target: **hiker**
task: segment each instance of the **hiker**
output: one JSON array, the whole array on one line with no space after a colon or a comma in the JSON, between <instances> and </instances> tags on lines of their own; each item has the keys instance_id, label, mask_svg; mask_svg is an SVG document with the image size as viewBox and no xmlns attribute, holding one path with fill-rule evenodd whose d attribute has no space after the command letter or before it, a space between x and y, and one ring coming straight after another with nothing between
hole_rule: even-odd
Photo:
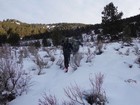
<instances>
[{"instance_id":1,"label":"hiker","mask_svg":"<svg viewBox=\"0 0 140 105\"><path fill-rule=\"evenodd\" d=\"M70 55L73 49L72 45L73 44L69 43L69 39L66 39L65 43L64 40L62 44L63 50L64 60L65 72L69 71L68 70L70 59Z\"/></svg>"}]
</instances>

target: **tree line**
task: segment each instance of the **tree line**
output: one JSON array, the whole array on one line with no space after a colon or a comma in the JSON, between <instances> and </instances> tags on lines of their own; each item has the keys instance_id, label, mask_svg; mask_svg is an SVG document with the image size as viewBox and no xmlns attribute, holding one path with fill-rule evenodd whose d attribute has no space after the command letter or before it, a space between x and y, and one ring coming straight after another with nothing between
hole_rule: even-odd
<instances>
[{"instance_id":1,"label":"tree line","mask_svg":"<svg viewBox=\"0 0 140 105\"><path fill-rule=\"evenodd\" d=\"M138 32L140 32L140 14L135 16L133 16L129 18L122 19L123 13L124 12L118 12L118 7L113 4L113 2L110 3L105 6L103 11L102 12L102 23L101 23L103 31L102 32L103 36L106 37L110 37L110 39L111 41L116 40L125 40L126 37L138 37Z\"/></svg>"},{"instance_id":2,"label":"tree line","mask_svg":"<svg viewBox=\"0 0 140 105\"><path fill-rule=\"evenodd\" d=\"M56 45L60 44L61 40L66 37L82 38L82 34L84 33L91 34L91 30L92 32L94 29L95 34L100 34L105 38L109 38L111 42L112 41L122 40L127 33L129 33L129 37L138 37L138 33L140 32L140 13L139 15L128 18L122 19L123 13L124 12L118 12L118 7L113 4L113 2L110 3L106 5L101 13L102 15L102 20L101 24L97 24L93 25L89 24L73 23L67 23L47 24L30 24L24 23L14 19L9 19L1 21L0 22L0 45L4 43L9 43L12 45L18 45L21 38L23 40L43 39L51 38L53 40L54 44L55 45Z\"/></svg>"}]
</instances>

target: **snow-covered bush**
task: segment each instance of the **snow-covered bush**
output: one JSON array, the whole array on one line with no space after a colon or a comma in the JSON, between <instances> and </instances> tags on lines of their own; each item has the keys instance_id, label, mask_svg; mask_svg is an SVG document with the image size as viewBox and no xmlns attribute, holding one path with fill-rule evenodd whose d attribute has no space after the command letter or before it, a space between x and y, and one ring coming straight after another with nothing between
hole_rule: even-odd
<instances>
[{"instance_id":1,"label":"snow-covered bush","mask_svg":"<svg viewBox=\"0 0 140 105\"><path fill-rule=\"evenodd\" d=\"M92 62L93 57L94 59L95 53L93 52L91 52L90 48L88 48L87 59L86 58L86 63L91 62Z\"/></svg>"},{"instance_id":2,"label":"snow-covered bush","mask_svg":"<svg viewBox=\"0 0 140 105\"><path fill-rule=\"evenodd\" d=\"M13 100L17 96L22 95L23 92L27 92L28 89L30 85L30 79L31 79L29 75L28 75L22 70L22 66L14 62L13 60L9 59L1 58L0 61L0 102L6 103L5 104L9 101ZM4 99L4 102L3 101Z\"/></svg>"},{"instance_id":3,"label":"snow-covered bush","mask_svg":"<svg viewBox=\"0 0 140 105\"><path fill-rule=\"evenodd\" d=\"M20 56L21 54L23 58L25 58L29 56L29 53L27 47L20 47L19 52Z\"/></svg>"},{"instance_id":4,"label":"snow-covered bush","mask_svg":"<svg viewBox=\"0 0 140 105\"><path fill-rule=\"evenodd\" d=\"M71 103L72 101L75 105L79 104L82 105L86 105L85 100L84 100L82 91L78 85L77 84L74 86L68 87L64 89L64 91L66 95L70 100Z\"/></svg>"},{"instance_id":5,"label":"snow-covered bush","mask_svg":"<svg viewBox=\"0 0 140 105\"><path fill-rule=\"evenodd\" d=\"M98 55L102 53L103 51L102 50L103 46L103 42L99 41L96 46L96 54Z\"/></svg>"},{"instance_id":6,"label":"snow-covered bush","mask_svg":"<svg viewBox=\"0 0 140 105\"><path fill-rule=\"evenodd\" d=\"M1 46L0 49L0 58L8 58L13 56L11 56L12 54L12 47L10 45L6 44L5 44Z\"/></svg>"},{"instance_id":7,"label":"snow-covered bush","mask_svg":"<svg viewBox=\"0 0 140 105\"><path fill-rule=\"evenodd\" d=\"M52 54L50 57L50 61L54 62L55 60L55 58Z\"/></svg>"},{"instance_id":8,"label":"snow-covered bush","mask_svg":"<svg viewBox=\"0 0 140 105\"><path fill-rule=\"evenodd\" d=\"M61 68L59 69L64 69L64 59L61 55L56 63L56 65L57 65Z\"/></svg>"},{"instance_id":9,"label":"snow-covered bush","mask_svg":"<svg viewBox=\"0 0 140 105\"><path fill-rule=\"evenodd\" d=\"M26 47L20 47L18 53L18 61L16 62L21 63L23 63L23 59L28 57L29 55L29 53Z\"/></svg>"},{"instance_id":10,"label":"snow-covered bush","mask_svg":"<svg viewBox=\"0 0 140 105\"><path fill-rule=\"evenodd\" d=\"M138 45L135 45L134 47L134 51L136 55L140 55L140 51Z\"/></svg>"},{"instance_id":11,"label":"snow-covered bush","mask_svg":"<svg viewBox=\"0 0 140 105\"><path fill-rule=\"evenodd\" d=\"M55 54L56 50L56 47L49 47L47 48L43 48L43 50L47 52L48 57L50 57Z\"/></svg>"},{"instance_id":12,"label":"snow-covered bush","mask_svg":"<svg viewBox=\"0 0 140 105\"><path fill-rule=\"evenodd\" d=\"M91 78L89 79L92 86L92 87L91 91L88 92L86 91L83 93L85 98L87 102L91 105L95 104L96 105L105 105L105 104L107 101L106 95L104 89L103 91L102 87L104 76L104 75L100 73L96 75L95 76L95 81L94 78Z\"/></svg>"},{"instance_id":13,"label":"snow-covered bush","mask_svg":"<svg viewBox=\"0 0 140 105\"><path fill-rule=\"evenodd\" d=\"M43 99L39 99L39 105L76 105L76 103L72 101L71 102L63 101L62 104L59 104L57 99L55 95L51 96L53 95L47 95L46 92L43 96Z\"/></svg>"},{"instance_id":14,"label":"snow-covered bush","mask_svg":"<svg viewBox=\"0 0 140 105\"><path fill-rule=\"evenodd\" d=\"M130 52L130 49L128 48L125 53L126 56L129 56Z\"/></svg>"},{"instance_id":15,"label":"snow-covered bush","mask_svg":"<svg viewBox=\"0 0 140 105\"><path fill-rule=\"evenodd\" d=\"M92 87L90 91L83 91L77 84L69 86L65 88L64 89L65 95L68 97L69 101L64 100L61 105L105 105L107 101L106 95L104 89L103 91L102 87L104 76L104 75L100 73L96 75L95 76L95 80L92 78L89 79ZM46 93L43 97L43 100L39 99L39 105L59 105L58 101L56 97L51 95L46 95Z\"/></svg>"},{"instance_id":16,"label":"snow-covered bush","mask_svg":"<svg viewBox=\"0 0 140 105\"><path fill-rule=\"evenodd\" d=\"M92 86L92 89L89 91L83 91L79 88L77 84L74 86L68 87L64 89L65 92L67 97L71 100L69 101L75 103L75 105L87 105L87 102L90 105L105 105L105 104L107 101L106 95L104 89L103 91L102 87L104 76L104 75L100 73L96 75L95 76L95 80L92 78L89 79Z\"/></svg>"},{"instance_id":17,"label":"snow-covered bush","mask_svg":"<svg viewBox=\"0 0 140 105\"><path fill-rule=\"evenodd\" d=\"M38 52L38 49L34 46L28 46L28 51L32 54L30 55L36 56Z\"/></svg>"},{"instance_id":18,"label":"snow-covered bush","mask_svg":"<svg viewBox=\"0 0 140 105\"><path fill-rule=\"evenodd\" d=\"M51 50L43 48L43 50L47 51L47 55L48 53L47 58L47 59L45 59L46 57L45 58L41 57L39 53L39 49L37 49L33 46L29 46L31 47L28 47L28 49L31 54L30 56L33 61L38 67L38 69L37 74L40 75L42 74L43 68L50 68L50 67L52 64L49 65L50 60L52 62L56 61L55 60L55 57L53 55L52 56L50 52ZM49 57L51 59L48 59Z\"/></svg>"},{"instance_id":19,"label":"snow-covered bush","mask_svg":"<svg viewBox=\"0 0 140 105\"><path fill-rule=\"evenodd\" d=\"M139 55L135 61L135 63L139 65L140 68L140 57Z\"/></svg>"},{"instance_id":20,"label":"snow-covered bush","mask_svg":"<svg viewBox=\"0 0 140 105\"><path fill-rule=\"evenodd\" d=\"M48 65L48 61L44 61L43 58L42 59L38 53L35 57L34 55L34 62L38 67L38 73L36 74L40 75L42 72L43 68L44 68Z\"/></svg>"},{"instance_id":21,"label":"snow-covered bush","mask_svg":"<svg viewBox=\"0 0 140 105\"><path fill-rule=\"evenodd\" d=\"M50 52L49 48L43 48L43 50L47 52L47 57L50 57Z\"/></svg>"},{"instance_id":22,"label":"snow-covered bush","mask_svg":"<svg viewBox=\"0 0 140 105\"><path fill-rule=\"evenodd\" d=\"M5 45L1 47L2 55L0 57L0 105L6 105L6 103L12 100L17 96L22 95L23 92L27 92L28 89L30 85L30 79L31 79L30 75L26 74L25 71L22 70L22 65L21 61L19 64L18 60L18 56L17 58L18 55L17 50L19 49L15 48L10 47L12 46Z\"/></svg>"},{"instance_id":23,"label":"snow-covered bush","mask_svg":"<svg viewBox=\"0 0 140 105\"><path fill-rule=\"evenodd\" d=\"M76 70L78 66L79 68L80 64L80 63L83 57L83 53L76 52L78 53L75 53L77 54L71 55L70 60L70 64L73 69Z\"/></svg>"}]
</instances>

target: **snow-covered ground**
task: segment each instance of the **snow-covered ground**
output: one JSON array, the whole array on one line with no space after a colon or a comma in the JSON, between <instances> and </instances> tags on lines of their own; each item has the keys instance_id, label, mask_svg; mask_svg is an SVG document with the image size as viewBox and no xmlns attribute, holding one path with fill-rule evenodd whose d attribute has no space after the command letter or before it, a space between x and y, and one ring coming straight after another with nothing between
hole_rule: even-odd
<instances>
[{"instance_id":1,"label":"snow-covered ground","mask_svg":"<svg viewBox=\"0 0 140 105\"><path fill-rule=\"evenodd\" d=\"M77 84L80 88L82 90L87 90L91 89L91 85L89 80L90 76L95 77L95 74L100 73L104 75L103 89L105 90L107 99L108 99L109 103L106 104L109 105L140 105L140 70L139 65L135 63L135 61L137 57L137 55L135 55L135 51L134 47L130 46L125 47L121 48L121 44L117 43L110 43L108 44L107 44L105 50L103 47L103 53L100 55L95 55L92 60L92 62L90 62L86 63L88 48L87 46L81 47L80 48L80 52L84 53L83 59L81 61L80 66L75 72L70 66L68 73L65 73L56 63L60 57L64 57L63 56L60 50L61 49L57 49L54 54L55 58L56 58L54 62L50 62L50 68L44 68L43 70L44 74L38 76L36 72L37 66L31 59L27 58L24 59L24 69L31 74L32 78L31 80L32 84L27 93L28 94L22 94L24 95L18 97L14 100L9 103L9 105L38 105L39 101L38 100L43 98L43 93L54 95L56 96L60 103L64 100L68 99L65 94L63 89L69 86ZM40 54L43 58L47 53L41 50L40 50L39 54ZM129 55L124 54L126 53L129 48ZM90 48L92 52L93 50L94 52L95 48ZM136 43L140 49L140 44ZM118 51L114 49L119 49L119 51ZM131 66L133 67L128 67Z\"/></svg>"}]
</instances>

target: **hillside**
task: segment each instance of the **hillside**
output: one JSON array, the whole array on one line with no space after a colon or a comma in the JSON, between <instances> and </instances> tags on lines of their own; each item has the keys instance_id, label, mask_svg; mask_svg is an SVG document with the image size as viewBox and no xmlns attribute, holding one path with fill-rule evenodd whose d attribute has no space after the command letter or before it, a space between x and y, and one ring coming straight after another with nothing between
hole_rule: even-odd
<instances>
[{"instance_id":1,"label":"hillside","mask_svg":"<svg viewBox=\"0 0 140 105\"><path fill-rule=\"evenodd\" d=\"M35 35L39 35L48 32L46 31L51 31L55 28L59 28L61 30L73 30L77 28L85 27L86 26L85 24L71 23L64 23L48 24L32 24L24 23L20 21L13 19L8 19L6 20L5 20L1 22L0 23L0 35L6 35L11 33L15 33L19 35L20 35L20 37Z\"/></svg>"},{"instance_id":2,"label":"hillside","mask_svg":"<svg viewBox=\"0 0 140 105\"><path fill-rule=\"evenodd\" d=\"M63 23L47 24L30 24L22 22L18 20L12 19L6 19L8 20L4 20L0 22L0 35L7 35L11 33L15 33L19 35L21 37L36 35L40 35L45 34L47 35L47 33L54 30L55 31L56 29L61 30L68 30L73 31L79 29L77 30L81 31L81 35L84 31L85 33L89 33L93 30L95 30L97 34L98 33L97 31L102 28L101 24L96 24L94 25L90 24L74 23ZM135 23L134 25L135 29L139 30L140 24L140 15L135 15L137 16L134 16L122 19L116 22L123 24L121 23L126 24L131 24ZM110 24L112 24L111 22ZM114 23L113 24L114 26Z\"/></svg>"},{"instance_id":3,"label":"hillside","mask_svg":"<svg viewBox=\"0 0 140 105\"><path fill-rule=\"evenodd\" d=\"M115 41L122 40L123 37L125 37L123 34L126 27L127 27L128 25L130 34L129 37L139 37L140 29L140 15L136 15L138 16L135 16L119 20L113 22L107 23L107 27L102 24L96 24L94 25L90 24L72 23L65 23L47 24L32 24L24 23L14 19L8 19L1 22L0 23L0 45L5 44L3 43L8 43L13 46L15 46L19 45L20 41L20 39L25 40L29 40L48 39L52 39L54 43L52 44L56 45L60 45L61 41L62 40L66 37L74 37L74 38L82 40L82 34L86 34L84 33L91 35L91 36L97 34L102 34L103 38L111 41ZM101 32L101 30L105 28L105 27L107 28L106 31ZM95 31L94 32L94 33L91 32Z\"/></svg>"},{"instance_id":4,"label":"hillside","mask_svg":"<svg viewBox=\"0 0 140 105\"><path fill-rule=\"evenodd\" d=\"M104 76L102 88L106 95L108 101L105 105L139 105L140 103L139 96L140 98L139 90L140 92L140 71L139 67L140 65L136 64L135 62L138 56L135 49L136 45L140 50L140 47L139 40L134 40L134 43L133 41L134 46L126 46L122 47L121 43L115 42L117 43L112 43L104 44L103 51L104 52L100 55L92 55L92 54L95 50L95 47L92 47L85 45L81 47L79 52L81 52L83 57L81 61L80 67L75 71L73 69L70 65L68 73L65 73L57 64L58 60L63 59L62 50L60 49L56 49L54 50L52 49L50 54L55 57L55 61L54 62L50 61L50 58L47 53L46 50L40 49L39 48L38 53L42 59L46 59L49 60L48 65L47 67L43 68L42 74L41 75L37 75L39 68L38 70L38 66L34 61L34 57L35 56L31 55L28 57L23 59L23 69L27 72L25 73L30 73L32 80L31 78L32 85L27 92L21 96L19 96L14 100L9 103L9 105L38 105L39 103L39 99L43 100L44 92L48 95L55 95L59 104L60 105L61 105L64 100L69 102L69 98L67 98L65 93L64 90L65 88L77 85L82 92L87 92L91 90L92 90L92 86L90 83L90 78L94 78L91 80L95 81L95 75L99 74L100 73ZM88 57L91 54L92 56L91 62L86 62ZM85 105L89 105L87 102ZM90 49L90 54L88 49ZM81 105L77 103L76 105Z\"/></svg>"}]
</instances>

